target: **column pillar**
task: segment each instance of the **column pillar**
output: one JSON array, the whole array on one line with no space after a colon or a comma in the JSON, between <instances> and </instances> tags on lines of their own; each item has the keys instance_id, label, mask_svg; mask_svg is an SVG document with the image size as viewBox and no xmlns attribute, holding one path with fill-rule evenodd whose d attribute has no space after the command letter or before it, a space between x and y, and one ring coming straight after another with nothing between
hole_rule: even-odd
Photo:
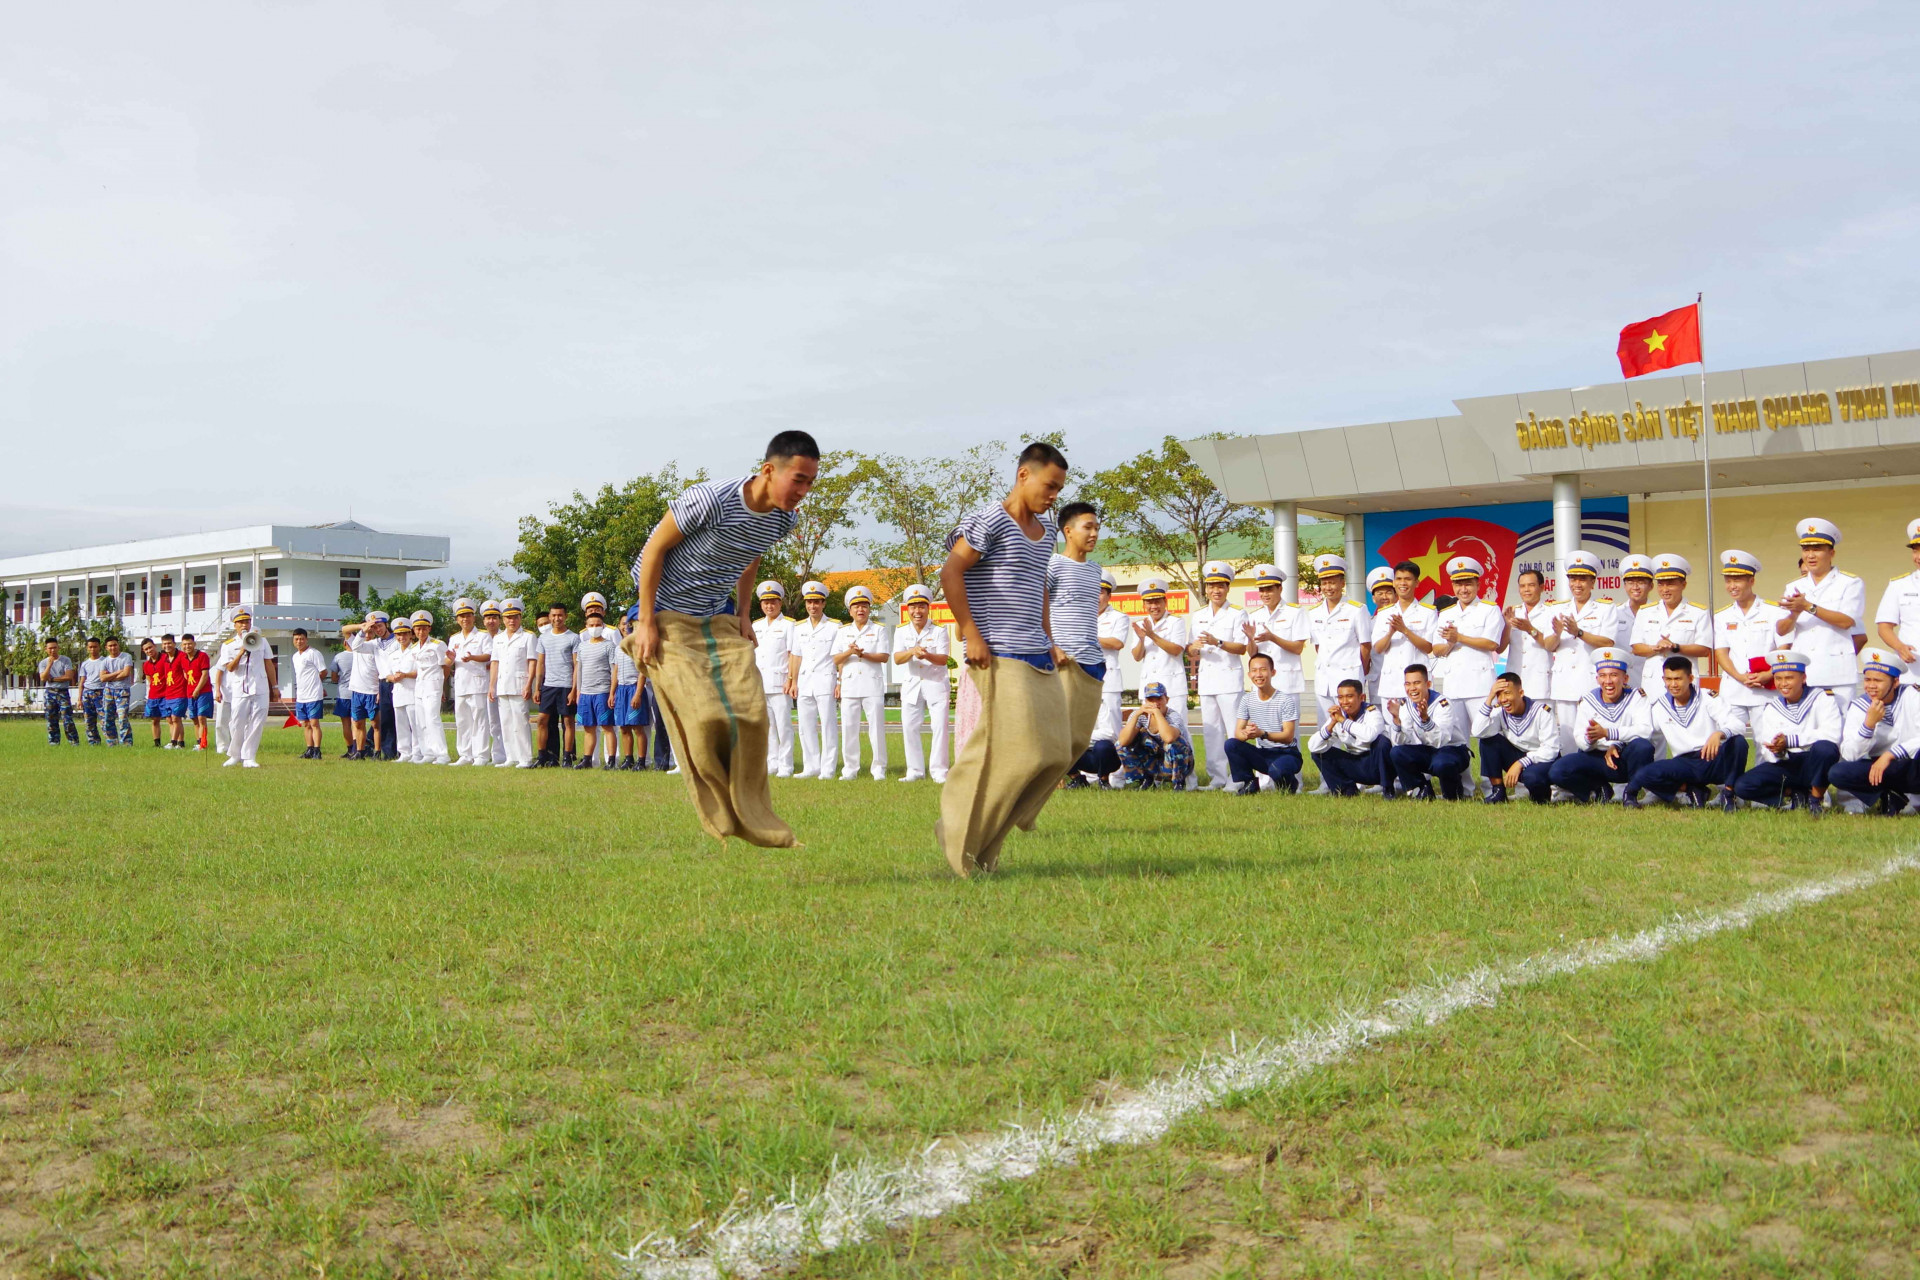
<instances>
[{"instance_id":1,"label":"column pillar","mask_svg":"<svg viewBox=\"0 0 1920 1280\"><path fill-rule=\"evenodd\" d=\"M1552 501L1556 574L1556 591L1559 598L1566 598L1567 565L1571 554L1581 548L1581 523L1580 478L1577 473L1560 473L1552 476Z\"/></svg>"},{"instance_id":2,"label":"column pillar","mask_svg":"<svg viewBox=\"0 0 1920 1280\"><path fill-rule=\"evenodd\" d=\"M1343 521L1344 527L1345 557L1348 564L1347 581L1350 595L1353 599L1365 601L1367 597L1365 582L1367 571L1365 547L1364 514L1346 514Z\"/></svg>"},{"instance_id":3,"label":"column pillar","mask_svg":"<svg viewBox=\"0 0 1920 1280\"><path fill-rule=\"evenodd\" d=\"M1274 546L1274 563L1285 575L1282 590L1283 601L1297 604L1299 596L1297 505L1292 501L1273 503L1271 508Z\"/></svg>"}]
</instances>

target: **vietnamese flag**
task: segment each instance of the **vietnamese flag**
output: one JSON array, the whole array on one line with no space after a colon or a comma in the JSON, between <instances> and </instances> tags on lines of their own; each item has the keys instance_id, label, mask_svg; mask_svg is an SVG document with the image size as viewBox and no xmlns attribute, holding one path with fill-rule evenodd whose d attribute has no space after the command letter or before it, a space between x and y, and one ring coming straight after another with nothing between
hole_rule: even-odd
<instances>
[{"instance_id":1,"label":"vietnamese flag","mask_svg":"<svg viewBox=\"0 0 1920 1280\"><path fill-rule=\"evenodd\" d=\"M1621 330L1617 352L1623 376L1629 379L1649 373L1702 361L1698 303L1647 320L1631 324Z\"/></svg>"}]
</instances>

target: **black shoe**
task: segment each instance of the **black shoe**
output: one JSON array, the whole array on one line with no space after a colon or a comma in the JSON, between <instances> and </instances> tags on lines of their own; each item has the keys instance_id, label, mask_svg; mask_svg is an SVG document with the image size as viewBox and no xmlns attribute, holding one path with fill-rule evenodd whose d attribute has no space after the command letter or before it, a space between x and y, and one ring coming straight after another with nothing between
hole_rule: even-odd
<instances>
[{"instance_id":1,"label":"black shoe","mask_svg":"<svg viewBox=\"0 0 1920 1280\"><path fill-rule=\"evenodd\" d=\"M1300 782L1297 775L1285 775L1276 785L1287 794L1297 794L1300 789Z\"/></svg>"},{"instance_id":2,"label":"black shoe","mask_svg":"<svg viewBox=\"0 0 1920 1280\"><path fill-rule=\"evenodd\" d=\"M1082 774L1076 772L1068 775L1064 783L1064 789L1087 789L1090 785Z\"/></svg>"},{"instance_id":3,"label":"black shoe","mask_svg":"<svg viewBox=\"0 0 1920 1280\"><path fill-rule=\"evenodd\" d=\"M591 770L595 768L595 763L592 757L587 757L574 761L570 761L568 767L578 770Z\"/></svg>"},{"instance_id":4,"label":"black shoe","mask_svg":"<svg viewBox=\"0 0 1920 1280\"><path fill-rule=\"evenodd\" d=\"M575 767L576 761L576 756L574 752L570 751L564 754L561 763L561 767L570 768Z\"/></svg>"},{"instance_id":5,"label":"black shoe","mask_svg":"<svg viewBox=\"0 0 1920 1280\"><path fill-rule=\"evenodd\" d=\"M1716 807L1728 813L1737 812L1741 806L1739 801L1734 792L1731 788L1725 788Z\"/></svg>"},{"instance_id":6,"label":"black shoe","mask_svg":"<svg viewBox=\"0 0 1920 1280\"><path fill-rule=\"evenodd\" d=\"M1622 808L1627 809L1640 809L1645 807L1642 801L1632 794L1628 794L1623 796L1620 802Z\"/></svg>"},{"instance_id":7,"label":"black shoe","mask_svg":"<svg viewBox=\"0 0 1920 1280\"><path fill-rule=\"evenodd\" d=\"M1433 801L1436 797L1431 781L1423 781L1418 787L1408 794L1409 798L1426 801Z\"/></svg>"},{"instance_id":8,"label":"black shoe","mask_svg":"<svg viewBox=\"0 0 1920 1280\"><path fill-rule=\"evenodd\" d=\"M1908 802L1906 794L1890 790L1883 793L1874 808L1874 812L1887 817L1896 816L1904 810Z\"/></svg>"},{"instance_id":9,"label":"black shoe","mask_svg":"<svg viewBox=\"0 0 1920 1280\"><path fill-rule=\"evenodd\" d=\"M1237 786L1234 790L1234 794L1244 797L1249 796L1257 796L1261 791L1257 780L1252 780Z\"/></svg>"},{"instance_id":10,"label":"black shoe","mask_svg":"<svg viewBox=\"0 0 1920 1280\"><path fill-rule=\"evenodd\" d=\"M1509 803L1509 798L1505 786L1495 786L1481 803L1489 805Z\"/></svg>"},{"instance_id":11,"label":"black shoe","mask_svg":"<svg viewBox=\"0 0 1920 1280\"><path fill-rule=\"evenodd\" d=\"M1800 802L1799 807L1803 808L1811 817L1818 818L1826 812L1825 797L1815 797L1809 792L1798 794L1796 798Z\"/></svg>"},{"instance_id":12,"label":"black shoe","mask_svg":"<svg viewBox=\"0 0 1920 1280\"><path fill-rule=\"evenodd\" d=\"M1702 809L1707 806L1708 794L1706 788L1699 786L1690 786L1685 791L1681 806L1691 809Z\"/></svg>"},{"instance_id":13,"label":"black shoe","mask_svg":"<svg viewBox=\"0 0 1920 1280\"><path fill-rule=\"evenodd\" d=\"M353 748L349 747L340 755L339 759L353 759L357 756Z\"/></svg>"},{"instance_id":14,"label":"black shoe","mask_svg":"<svg viewBox=\"0 0 1920 1280\"><path fill-rule=\"evenodd\" d=\"M610 755L602 762L601 766L602 770L609 771L619 768L618 762L616 757Z\"/></svg>"}]
</instances>

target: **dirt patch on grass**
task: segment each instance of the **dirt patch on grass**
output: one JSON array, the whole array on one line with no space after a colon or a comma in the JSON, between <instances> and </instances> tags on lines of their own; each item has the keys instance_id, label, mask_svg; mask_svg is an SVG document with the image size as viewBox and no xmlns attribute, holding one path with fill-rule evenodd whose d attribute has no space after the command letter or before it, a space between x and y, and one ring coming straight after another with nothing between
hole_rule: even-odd
<instances>
[{"instance_id":1,"label":"dirt patch on grass","mask_svg":"<svg viewBox=\"0 0 1920 1280\"><path fill-rule=\"evenodd\" d=\"M381 1138L386 1145L404 1154L424 1153L431 1154L456 1153L476 1150L491 1153L498 1150L500 1143L499 1131L474 1119L469 1108L459 1103L449 1102L438 1106L401 1108L391 1105L376 1107L366 1117L364 1123L367 1129Z\"/></svg>"}]
</instances>

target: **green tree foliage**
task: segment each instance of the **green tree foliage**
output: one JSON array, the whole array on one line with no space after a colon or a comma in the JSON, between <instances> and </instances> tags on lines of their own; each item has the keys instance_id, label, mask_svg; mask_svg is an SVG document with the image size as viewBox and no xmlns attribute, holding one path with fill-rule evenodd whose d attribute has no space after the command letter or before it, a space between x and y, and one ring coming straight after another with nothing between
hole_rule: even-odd
<instances>
[{"instance_id":1,"label":"green tree foliage","mask_svg":"<svg viewBox=\"0 0 1920 1280\"><path fill-rule=\"evenodd\" d=\"M118 638L125 647L126 633L119 613L110 597L103 596L97 601L95 618L82 618L77 602L65 602L36 625L7 623L0 662L7 674L31 678L37 671L46 639L54 639L62 654L77 662L85 657L85 642L90 639Z\"/></svg>"},{"instance_id":2,"label":"green tree foliage","mask_svg":"<svg viewBox=\"0 0 1920 1280\"><path fill-rule=\"evenodd\" d=\"M550 505L547 517L527 516L520 520L518 549L502 566L505 593L523 597L529 618L556 602L566 605L573 626L584 621L577 604L587 591L600 591L613 605L631 604L634 594L631 566L670 502L691 485L708 479L704 469L683 477L673 462L654 473L638 476L619 489L605 484L591 499L577 490L568 502Z\"/></svg>"},{"instance_id":3,"label":"green tree foliage","mask_svg":"<svg viewBox=\"0 0 1920 1280\"><path fill-rule=\"evenodd\" d=\"M1168 435L1159 447L1092 475L1074 494L1077 499L1092 502L1100 509L1104 534L1124 541L1141 562L1150 565L1176 584L1200 592L1199 570L1215 543L1224 539L1240 541L1265 537L1269 529L1264 513L1255 508L1229 502L1192 459L1176 437ZM1249 569L1256 559L1235 560L1236 569ZM1226 438L1222 432L1209 438Z\"/></svg>"},{"instance_id":4,"label":"green tree foliage","mask_svg":"<svg viewBox=\"0 0 1920 1280\"><path fill-rule=\"evenodd\" d=\"M780 556L780 567L793 573L798 581L788 585L792 599L797 599L798 584L818 576L820 562L826 551L835 545L841 532L852 528L858 511L856 505L864 488L877 476L876 462L855 451L830 451L821 457L818 479L796 513L798 522L791 537L774 549Z\"/></svg>"}]
</instances>

